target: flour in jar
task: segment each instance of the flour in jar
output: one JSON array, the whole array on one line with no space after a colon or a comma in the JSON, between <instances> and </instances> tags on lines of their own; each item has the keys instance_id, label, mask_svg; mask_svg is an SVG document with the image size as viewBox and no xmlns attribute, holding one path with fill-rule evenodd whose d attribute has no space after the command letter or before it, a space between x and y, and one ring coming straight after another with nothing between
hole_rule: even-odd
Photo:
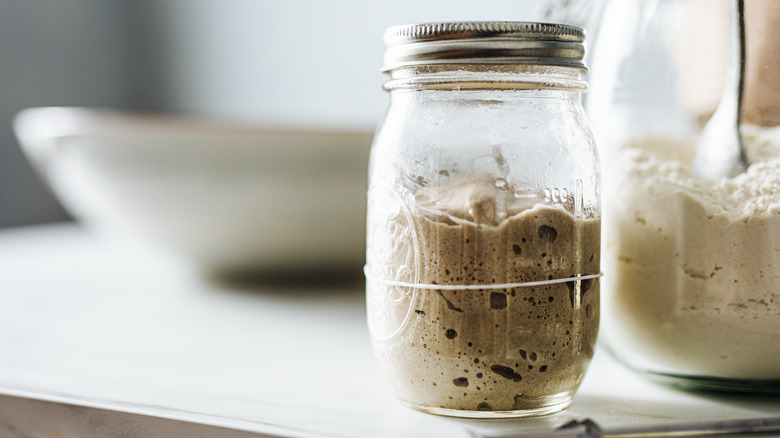
<instances>
[{"instance_id":1,"label":"flour in jar","mask_svg":"<svg viewBox=\"0 0 780 438\"><path fill-rule=\"evenodd\" d=\"M689 172L696 139L638 138L627 147L616 166L626 170L605 203L604 259L605 263L605 332L611 346L630 362L652 371L736 379L780 379L780 344L776 341L780 328L780 130L742 126L751 166L746 172L734 178L714 181L697 178Z\"/></svg>"},{"instance_id":2,"label":"flour in jar","mask_svg":"<svg viewBox=\"0 0 780 438\"><path fill-rule=\"evenodd\" d=\"M512 187L485 175L437 187L418 189L410 211L388 218L386 226L396 229L409 229L411 233L385 233L391 241L381 246L369 239L368 272L381 263L386 272L408 272L403 281L424 285L441 285L443 289L388 285L372 278L368 280L369 322L388 317L398 330L388 337L373 335L374 349L382 369L399 398L418 405L457 410L486 411L528 410L547 405L557 397L568 399L578 387L593 354L599 323L599 278L520 287L490 287L494 284L546 281L599 273L600 218L576 218L561 205L527 204L516 199ZM462 285L485 285L478 289L458 289ZM378 254L371 248L389 248Z\"/></svg>"}]
</instances>

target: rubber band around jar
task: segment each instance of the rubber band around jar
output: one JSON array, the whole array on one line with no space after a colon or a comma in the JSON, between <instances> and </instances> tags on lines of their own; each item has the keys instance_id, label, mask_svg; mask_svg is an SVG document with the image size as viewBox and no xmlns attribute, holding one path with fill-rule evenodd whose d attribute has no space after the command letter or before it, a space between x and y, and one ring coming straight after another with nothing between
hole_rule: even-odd
<instances>
[{"instance_id":1,"label":"rubber band around jar","mask_svg":"<svg viewBox=\"0 0 780 438\"><path fill-rule=\"evenodd\" d=\"M484 284L455 285L449 284L444 285L436 284L413 283L391 280L382 280L368 273L368 266L364 266L364 273L367 279L386 286L394 286L423 289L440 290L473 290L496 289L504 289L541 286L562 283L594 279L602 277L605 273L601 272L596 274L580 275L573 277L561 278L546 280L516 283Z\"/></svg>"}]
</instances>

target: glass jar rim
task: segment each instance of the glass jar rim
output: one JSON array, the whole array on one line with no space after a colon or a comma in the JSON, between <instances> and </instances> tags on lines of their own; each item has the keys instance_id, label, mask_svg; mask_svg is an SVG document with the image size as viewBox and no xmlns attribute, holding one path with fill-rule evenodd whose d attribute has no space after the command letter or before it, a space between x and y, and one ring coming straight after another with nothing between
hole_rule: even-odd
<instances>
[{"instance_id":1,"label":"glass jar rim","mask_svg":"<svg viewBox=\"0 0 780 438\"><path fill-rule=\"evenodd\" d=\"M398 89L413 89L466 90L529 90L554 89L576 91L585 91L589 87L581 77L582 70L574 67L566 66L552 66L532 64L438 64L436 65L419 65L399 67L390 71L391 78L382 85L387 92Z\"/></svg>"}]
</instances>

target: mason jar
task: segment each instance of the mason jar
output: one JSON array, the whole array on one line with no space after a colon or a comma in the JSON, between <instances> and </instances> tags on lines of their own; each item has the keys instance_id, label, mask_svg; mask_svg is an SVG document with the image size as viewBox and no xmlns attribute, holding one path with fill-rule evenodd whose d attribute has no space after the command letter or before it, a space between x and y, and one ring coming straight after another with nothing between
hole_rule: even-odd
<instances>
[{"instance_id":1,"label":"mason jar","mask_svg":"<svg viewBox=\"0 0 780 438\"><path fill-rule=\"evenodd\" d=\"M517 22L467 22L408 25L389 28L384 36L387 47L384 70L390 75L384 86L390 95L390 104L374 138L369 165L366 278L368 321L376 360L388 384L403 403L420 410L438 414L468 417L510 417L551 413L568 407L593 355L599 324L600 232L599 157L580 101L584 91L583 30L574 26Z\"/></svg>"},{"instance_id":2,"label":"mason jar","mask_svg":"<svg viewBox=\"0 0 780 438\"><path fill-rule=\"evenodd\" d=\"M606 0L592 57L591 87L586 106L604 158L604 304L602 337L613 356L648 378L690 389L780 392L780 180L780 14L780 2L772 0L656 0L650 8L644 0ZM702 149L718 147L718 142L700 141L707 126L714 124L739 129L748 165L746 171L714 177L697 173L693 164ZM741 103L740 110L721 122L709 122L730 95ZM734 69L742 69L743 83L739 92L736 88Z\"/></svg>"}]
</instances>

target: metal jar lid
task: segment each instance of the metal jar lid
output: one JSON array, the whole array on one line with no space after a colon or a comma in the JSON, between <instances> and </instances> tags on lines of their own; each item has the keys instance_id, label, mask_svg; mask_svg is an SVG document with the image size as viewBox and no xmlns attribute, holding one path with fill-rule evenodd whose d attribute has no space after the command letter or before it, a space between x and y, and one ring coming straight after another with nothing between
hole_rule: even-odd
<instances>
[{"instance_id":1,"label":"metal jar lid","mask_svg":"<svg viewBox=\"0 0 780 438\"><path fill-rule=\"evenodd\" d=\"M584 69L584 30L578 27L560 24L525 22L488 21L484 22L448 22L404 25L389 27L383 36L386 47L383 72L406 66L444 64L521 64L563 66Z\"/></svg>"}]
</instances>

